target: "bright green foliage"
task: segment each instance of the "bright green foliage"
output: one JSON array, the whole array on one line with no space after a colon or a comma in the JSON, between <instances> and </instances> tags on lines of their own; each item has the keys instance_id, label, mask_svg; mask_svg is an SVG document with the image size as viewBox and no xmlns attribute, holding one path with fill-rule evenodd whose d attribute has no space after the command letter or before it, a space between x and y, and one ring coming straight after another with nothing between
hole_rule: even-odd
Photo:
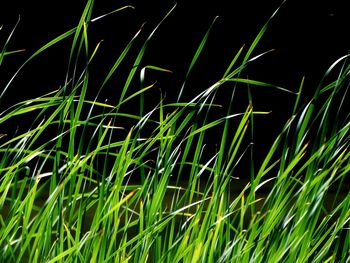
<instances>
[{"instance_id":1,"label":"bright green foliage","mask_svg":"<svg viewBox=\"0 0 350 263\"><path fill-rule=\"evenodd\" d=\"M88 99L87 92L90 86L90 67L98 53L100 45L92 48L89 39L89 25L99 19L92 19L93 0L88 2L77 27L63 34L42 47L27 60L14 77L32 60L51 46L68 37L73 37L66 79L62 87L43 96L18 103L0 114L1 128L16 118L32 118L32 126L11 135L0 134L0 262L288 262L349 262L350 244L349 222L350 216L350 194L344 192L350 170L350 125L347 104L350 66L345 57L337 61L326 75L341 65L337 79L326 85L327 75L318 88L313 99L304 105L299 105L303 82L296 93L277 86L241 77L241 72L259 56L251 57L256 46L266 30L267 22L247 51L240 49L220 79L188 102L181 100L182 85L177 103L167 103L162 96L150 111L143 109L148 92L153 92L154 84L146 85L147 70L153 70L165 75L169 70L151 64L140 69L140 64L149 42L156 32L156 28L142 46L129 72L123 72L127 77L115 104L99 101L99 94L118 70L139 37L140 29L127 45L104 78L95 100ZM251 98L254 87L290 93L295 101L293 113L260 164L251 163L245 174L236 174L236 168L242 158L246 158L250 133L254 130L254 118L268 113L254 110ZM214 103L217 90L231 87L247 88L250 97L245 112L233 113L230 105L226 115L213 120L209 115L218 105ZM216 152L207 152L208 133L213 128L221 131ZM209 30L197 49L188 70L187 79L209 37ZM126 103L139 100L139 113L128 113ZM12 78L0 94L1 100L11 86ZM6 45L0 55L0 65L6 53ZM236 103L234 91L229 105ZM135 85L139 90L131 92ZM135 80L138 73L141 81Z\"/></svg>"}]
</instances>

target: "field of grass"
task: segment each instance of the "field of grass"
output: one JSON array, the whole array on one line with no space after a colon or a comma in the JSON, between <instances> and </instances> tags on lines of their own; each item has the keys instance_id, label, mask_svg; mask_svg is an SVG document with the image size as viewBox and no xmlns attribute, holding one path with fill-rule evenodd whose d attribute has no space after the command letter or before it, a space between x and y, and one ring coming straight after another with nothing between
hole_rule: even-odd
<instances>
[{"instance_id":1,"label":"field of grass","mask_svg":"<svg viewBox=\"0 0 350 263\"><path fill-rule=\"evenodd\" d=\"M71 39L70 55L67 59L66 81L60 88L40 97L24 100L0 112L0 262L302 262L350 262L350 195L348 189L350 166L349 76L350 64L346 55L332 63L310 101L302 100L303 82L293 91L252 79L243 78L241 73L264 54L255 54L254 50L274 16L265 24L250 46L239 49L220 79L189 100L184 100L182 94L185 85L209 37L210 27L195 52L177 100L168 102L155 84L148 85L146 79L149 71L165 75L169 70L154 65L140 66L148 44L155 35L158 27L150 34L134 58L129 54L135 51L141 28L130 41L105 75L99 88L90 86L91 66L99 55L100 45L89 43L89 25L104 17L92 18L93 1L88 1L77 26L49 42L31 55L1 90L0 103L3 101L15 78L39 55L62 40ZM260 129L254 126L254 119L269 112L255 111L252 99L255 87L291 93L295 100L291 115L260 163L253 159L253 134ZM246 90L248 99L245 111L236 112L229 106L225 116L213 119L211 112L221 105L216 100L217 91L227 86L228 105L233 105L237 99L236 89ZM101 101L99 95L107 86L116 72L126 77L115 102ZM0 54L0 67L6 67L6 61L14 55L6 42ZM218 131L216 151L207 150L211 141L208 134L212 130ZM248 158L250 165L243 175L237 170L240 161ZM128 72L118 72L125 61L133 62ZM150 110L149 94L159 97ZM86 93L93 88L97 95L92 99ZM10 123L18 123L19 129L12 131ZM129 6L109 13L117 15ZM20 124L24 120L31 124L23 128Z\"/></svg>"}]
</instances>

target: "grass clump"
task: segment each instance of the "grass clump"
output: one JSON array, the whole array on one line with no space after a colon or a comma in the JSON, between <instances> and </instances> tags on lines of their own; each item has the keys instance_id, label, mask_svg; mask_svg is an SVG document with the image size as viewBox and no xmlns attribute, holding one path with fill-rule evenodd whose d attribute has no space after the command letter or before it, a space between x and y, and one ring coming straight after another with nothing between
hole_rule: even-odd
<instances>
[{"instance_id":1,"label":"grass clump","mask_svg":"<svg viewBox=\"0 0 350 263\"><path fill-rule=\"evenodd\" d=\"M145 79L148 71L168 72L169 70L154 65L140 66L143 55L159 24L146 40L135 59L115 104L99 101L99 95L128 56L140 34L140 31L131 39L104 78L95 98L91 99L87 94L91 79L90 68L100 48L99 44L92 48L88 38L90 25L102 17L92 19L93 1L88 1L78 26L56 38L35 52L23 65L14 77L34 58L51 46L68 37L73 38L69 58L66 80L60 88L42 96L15 104L0 113L0 125L4 127L11 122L31 117L32 125L2 137L0 147L0 257L2 262L200 262L349 262L349 213L350 195L344 191L349 179L349 113L346 107L350 67L345 56L332 65L310 101L300 104L303 81L296 93L269 84L241 77L241 72L260 55L252 57L253 51L266 30L270 19L245 53L243 48L237 52L221 79L189 101L184 101L181 96L185 83L181 88L177 101L169 103L160 94L157 102L147 111L145 105L156 84L146 85ZM241 179L237 179L237 166L252 148L248 143L255 116L268 113L254 110L251 100L253 86L278 89L294 94L295 104L292 114L260 164L251 161L251 167ZM245 112L235 113L229 107L225 116L213 119L210 114L218 105L215 100L217 91L225 85L234 86L229 105L234 104L236 88L242 87L250 92ZM220 129L217 151L205 152L210 129ZM188 78L209 36L209 30L199 46L189 67ZM126 105L131 102L139 106L133 114ZM328 75L338 69L337 79L329 82ZM0 99L4 97L11 84L12 78L3 90ZM0 60L11 53L4 47Z\"/></svg>"}]
</instances>

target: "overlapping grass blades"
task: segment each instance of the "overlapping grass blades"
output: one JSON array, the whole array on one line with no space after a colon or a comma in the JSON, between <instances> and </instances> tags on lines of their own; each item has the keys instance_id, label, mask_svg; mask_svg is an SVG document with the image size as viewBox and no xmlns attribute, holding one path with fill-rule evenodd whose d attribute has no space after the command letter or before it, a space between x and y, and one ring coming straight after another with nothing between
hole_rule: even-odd
<instances>
[{"instance_id":1,"label":"overlapping grass blades","mask_svg":"<svg viewBox=\"0 0 350 263\"><path fill-rule=\"evenodd\" d=\"M244 112L234 113L230 107L225 116L212 120L209 113L216 107L216 91L228 82L238 87L253 89L257 85L263 88L275 87L277 93L284 89L261 82L240 77L246 66L260 56L250 57L269 23L264 26L245 54L243 47L236 55L221 78L190 101L180 101L167 103L161 94L150 111L144 112L144 101L154 85L147 86L144 81L147 76L146 69L169 71L158 66L150 65L141 68L140 63L148 43L156 32L152 33L141 48L130 71L121 73L128 76L116 105L100 102L98 94L93 100L87 97L90 65L98 54L99 43L91 49L88 36L94 2L89 0L78 26L50 42L29 58L25 65L50 46L69 36L74 36L69 59L66 81L62 87L41 97L18 103L0 113L0 125L4 127L13 120L20 118L32 118L32 127L23 127L16 133L2 136L0 143L0 258L2 262L245 262L348 262L350 238L349 231L350 195L345 191L350 168L349 135L348 88L350 67L345 57L330 67L330 72L340 67L338 78L329 84L327 78L322 81L313 99L303 105L299 105L303 83L294 95L295 103L293 114L282 129L261 164L252 163L246 174L236 174L236 167L249 146L249 131L260 127L251 127L255 116L268 113L254 110L250 99ZM102 90L134 47L133 42L141 35L137 32L113 65L100 85ZM218 136L218 149L214 152L207 152L208 130L217 128L223 133ZM129 113L123 103L140 98L140 116ZM196 52L188 71L190 73L208 37L207 33ZM129 89L132 84L141 88L133 94ZM1 94L1 99L10 85L12 78ZM133 78L140 73L141 83ZM236 103L233 91L230 104Z\"/></svg>"}]
</instances>

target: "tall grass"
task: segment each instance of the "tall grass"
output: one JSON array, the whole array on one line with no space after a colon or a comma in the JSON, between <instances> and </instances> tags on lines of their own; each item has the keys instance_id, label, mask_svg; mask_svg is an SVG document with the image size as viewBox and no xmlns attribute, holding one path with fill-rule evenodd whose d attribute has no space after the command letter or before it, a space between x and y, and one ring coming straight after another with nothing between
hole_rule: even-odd
<instances>
[{"instance_id":1,"label":"tall grass","mask_svg":"<svg viewBox=\"0 0 350 263\"><path fill-rule=\"evenodd\" d=\"M141 62L149 42L162 22L152 32L141 47L129 71L120 73L127 76L115 103L101 102L99 95L126 59L132 60L128 53L133 50L143 28L135 34L107 73L94 99L88 98L87 91L90 87L90 68L99 52L100 44L92 47L88 37L90 24L102 18L92 18L93 1L88 1L77 27L57 37L30 56L2 91L0 99L4 98L14 79L29 63L48 48L66 38L72 39L65 83L59 89L39 97L18 103L0 113L0 126L5 128L8 123L30 117L32 125L11 134L2 134L0 146L0 262L250 262L349 262L350 237L349 232L350 195L345 192L350 168L348 92L350 66L346 55L329 68L311 100L302 104L300 100L304 81L294 92L269 84L240 77L241 73L251 63L262 55L251 56L274 14L247 49L240 49L220 79L189 101L184 101L181 95L187 84L185 79L176 102L167 102L161 95L150 111L144 107L155 86L146 84L147 71L169 72L168 69L152 65L141 67ZM251 165L244 175L236 174L240 159L249 157L251 133L256 115L268 114L254 109L251 98L255 85L291 93L295 102L292 114L260 164L251 160ZM250 97L245 111L236 113L229 107L225 116L213 119L210 114L218 105L215 101L217 90L231 87L230 105L236 101L235 90L239 88L246 89ZM207 153L208 133L211 128L219 130L217 151ZM194 55L186 79L190 74L209 36L209 29ZM0 62L10 53L6 44L0 56ZM133 101L138 107L135 114L126 105ZM335 71L337 76L336 80L328 80Z\"/></svg>"}]
</instances>

